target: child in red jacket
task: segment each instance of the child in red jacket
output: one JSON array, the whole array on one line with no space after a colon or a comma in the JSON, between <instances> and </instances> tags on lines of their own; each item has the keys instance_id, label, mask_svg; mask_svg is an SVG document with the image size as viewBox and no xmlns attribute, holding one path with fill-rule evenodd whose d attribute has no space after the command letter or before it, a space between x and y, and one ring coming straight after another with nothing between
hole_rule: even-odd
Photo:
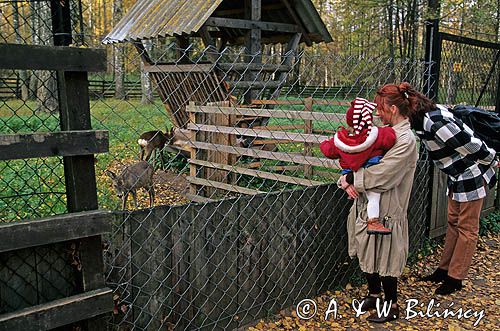
<instances>
[{"instance_id":1,"label":"child in red jacket","mask_svg":"<svg viewBox=\"0 0 500 331\"><path fill-rule=\"evenodd\" d=\"M339 159L343 174L356 171L361 167L367 167L371 165L379 163L383 154L391 148L395 144L396 138L395 131L390 127L377 127L372 125L373 118L372 113L376 106L376 104L362 98L356 98L352 103L346 114L346 121L350 128L341 127L332 139L323 141L320 146L322 153L327 157L333 159ZM367 207L368 219L367 230L368 234L391 234L391 229L384 227L379 220L379 211L380 193L370 191L366 192L368 203Z\"/></svg>"}]
</instances>

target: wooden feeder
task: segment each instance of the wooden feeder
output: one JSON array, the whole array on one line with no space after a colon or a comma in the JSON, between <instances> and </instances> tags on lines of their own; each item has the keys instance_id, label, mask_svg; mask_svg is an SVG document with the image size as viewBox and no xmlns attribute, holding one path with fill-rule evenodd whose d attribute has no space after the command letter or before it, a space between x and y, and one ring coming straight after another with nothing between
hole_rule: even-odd
<instances>
[{"instance_id":1,"label":"wooden feeder","mask_svg":"<svg viewBox=\"0 0 500 331\"><path fill-rule=\"evenodd\" d=\"M143 1L139 0L104 39L102 43L133 42L144 64L144 69L150 76L174 125L185 130L189 122L213 125L250 127L266 125L268 118L214 114L188 114L186 107L190 102L199 105L235 106L240 102L249 107L253 101L266 95L277 98L289 74L297 63L295 59L299 43L304 42L308 47L315 43L333 41L311 0L153 0ZM174 64L154 61L142 41L160 37L175 37L180 50ZM220 164L233 165L236 157L229 152L190 150L193 157ZM234 146L236 137L231 134L192 132L198 141ZM262 45L277 43L287 44L277 63L262 63ZM194 171L192 175L227 183L233 181L226 171L206 169ZM188 48L195 38L201 39L206 49L204 63L194 59ZM223 50L233 46L244 46L245 52L237 61L224 62Z\"/></svg>"},{"instance_id":2,"label":"wooden feeder","mask_svg":"<svg viewBox=\"0 0 500 331\"><path fill-rule=\"evenodd\" d=\"M149 72L173 122L177 127L185 128L188 122L188 116L184 108L191 101L202 104L232 100L230 93L238 90L244 93L244 103L249 104L266 89L274 97L279 96L279 91L292 67L295 54L301 41L310 46L314 43L333 41L311 0L153 0L143 1L139 0L104 39L102 43L127 42L134 42L145 65L145 71ZM186 49L195 38L201 38L205 47L211 47L218 53L228 46L245 46L247 55L241 63L222 63L220 59L207 53L209 63L195 63L187 56L182 57L176 64L154 62L141 41L159 37L176 37L179 48ZM261 52L263 44L287 43L286 50L278 64L262 64ZM230 80L235 77L229 73L239 74L240 80ZM240 79L243 71L244 78Z\"/></svg>"}]
</instances>

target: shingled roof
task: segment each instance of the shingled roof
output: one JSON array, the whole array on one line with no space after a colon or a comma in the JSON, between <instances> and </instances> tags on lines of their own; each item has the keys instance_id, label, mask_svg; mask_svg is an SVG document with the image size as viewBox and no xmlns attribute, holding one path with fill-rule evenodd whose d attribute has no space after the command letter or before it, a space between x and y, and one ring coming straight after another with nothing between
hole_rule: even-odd
<instances>
[{"instance_id":1,"label":"shingled roof","mask_svg":"<svg viewBox=\"0 0 500 331\"><path fill-rule=\"evenodd\" d=\"M108 35L103 39L103 43L109 43L131 41L179 35L191 35L197 33L209 17L219 17L244 19L243 7L244 1L224 0L138 0ZM313 4L310 0L262 0L262 21L281 23L287 23L296 24L298 18L309 39L314 42L328 42L333 41L331 37ZM231 43L240 43L246 31L240 29L218 28ZM280 40L268 38L284 33L273 31L262 31L262 40ZM292 12L285 7L286 1L291 6Z\"/></svg>"}]
</instances>

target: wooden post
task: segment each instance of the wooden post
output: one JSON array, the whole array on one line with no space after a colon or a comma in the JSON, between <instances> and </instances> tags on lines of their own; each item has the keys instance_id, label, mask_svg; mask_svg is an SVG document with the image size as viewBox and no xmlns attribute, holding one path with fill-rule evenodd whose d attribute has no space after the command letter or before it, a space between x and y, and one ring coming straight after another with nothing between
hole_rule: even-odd
<instances>
[{"instance_id":1,"label":"wooden post","mask_svg":"<svg viewBox=\"0 0 500 331\"><path fill-rule=\"evenodd\" d=\"M312 134L313 132L313 124L312 120L304 120L304 133L307 134ZM305 99L304 106L304 111L312 112L313 110L313 98L309 97ZM311 165L304 165L304 177L309 179L312 177L313 173L313 169ZM306 156L312 156L312 144L308 142L304 143L304 151L303 155Z\"/></svg>"},{"instance_id":2,"label":"wooden post","mask_svg":"<svg viewBox=\"0 0 500 331\"><path fill-rule=\"evenodd\" d=\"M88 72L66 72L58 71L58 85L60 108L60 122L61 130L91 130L91 125L88 86ZM63 157L68 212L74 212L98 209L97 190L93 154L92 155ZM101 238L99 235L85 238L80 241L80 251L82 266L82 287L85 292L98 289L104 287L102 248ZM106 325L90 319L87 324L88 330L105 330Z\"/></svg>"},{"instance_id":3,"label":"wooden post","mask_svg":"<svg viewBox=\"0 0 500 331\"><path fill-rule=\"evenodd\" d=\"M190 62L190 52L188 51L189 45L189 41L190 43L189 37L181 36L176 36L176 43L178 48L176 51L176 56L179 64L189 64Z\"/></svg>"},{"instance_id":4,"label":"wooden post","mask_svg":"<svg viewBox=\"0 0 500 331\"><path fill-rule=\"evenodd\" d=\"M262 58L260 53L261 49L261 32L260 28L252 28L247 32L246 39L247 63L256 63L258 64L262 62ZM245 0L245 18L254 21L261 21L261 0ZM256 91L251 89L244 95L245 104L251 104L252 100L256 99ZM258 77L258 72L254 71L249 71L245 76L245 81L256 81Z\"/></svg>"},{"instance_id":5,"label":"wooden post","mask_svg":"<svg viewBox=\"0 0 500 331\"><path fill-rule=\"evenodd\" d=\"M189 177L198 177L198 173L201 169L196 164L190 163L189 166ZM189 183L189 193L195 195L202 195L198 192L199 186L193 183ZM192 160L196 160L198 151L195 147L191 146L190 149L191 154L190 156ZM189 122L196 124L196 118L198 114L192 112L188 112L189 118ZM198 141L199 132L193 131L190 137L193 137L193 141ZM191 101L188 107L194 107L195 103Z\"/></svg>"}]
</instances>

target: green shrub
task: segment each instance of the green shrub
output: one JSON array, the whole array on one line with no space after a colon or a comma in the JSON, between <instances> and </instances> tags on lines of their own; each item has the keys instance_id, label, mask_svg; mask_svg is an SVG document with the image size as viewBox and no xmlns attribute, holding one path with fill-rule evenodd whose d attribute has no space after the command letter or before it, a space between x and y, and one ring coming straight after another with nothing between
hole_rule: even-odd
<instances>
[{"instance_id":1,"label":"green shrub","mask_svg":"<svg viewBox=\"0 0 500 331\"><path fill-rule=\"evenodd\" d=\"M497 209L486 217L480 219L480 226L479 233L482 237L488 234L499 234L500 232L500 210Z\"/></svg>"}]
</instances>

